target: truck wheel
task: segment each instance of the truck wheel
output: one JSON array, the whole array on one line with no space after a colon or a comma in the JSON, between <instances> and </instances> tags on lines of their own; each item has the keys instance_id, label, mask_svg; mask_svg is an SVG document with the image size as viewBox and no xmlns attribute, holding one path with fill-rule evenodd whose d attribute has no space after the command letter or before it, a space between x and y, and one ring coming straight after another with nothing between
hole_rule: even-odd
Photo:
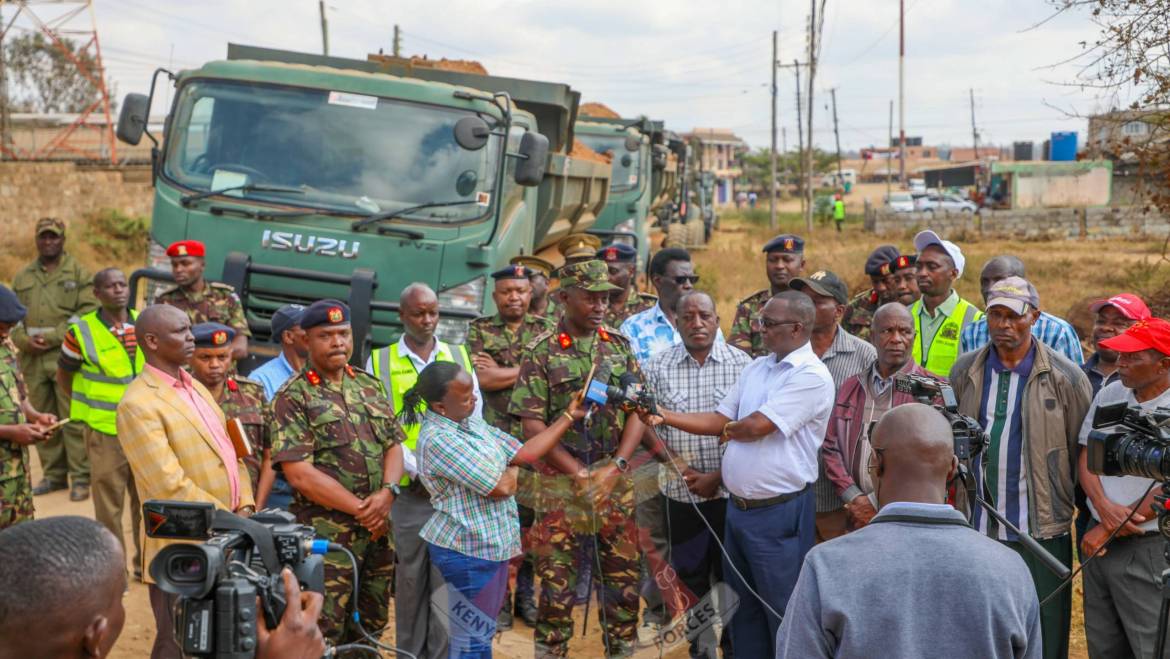
<instances>
[{"instance_id":1,"label":"truck wheel","mask_svg":"<svg viewBox=\"0 0 1170 659\"><path fill-rule=\"evenodd\" d=\"M676 222L669 225L664 246L669 247L685 247L687 244L688 233L686 227L689 225Z\"/></svg>"},{"instance_id":2,"label":"truck wheel","mask_svg":"<svg viewBox=\"0 0 1170 659\"><path fill-rule=\"evenodd\" d=\"M700 247L706 244L706 228L705 223L698 218L694 218L685 225L687 228L687 242L689 246Z\"/></svg>"}]
</instances>

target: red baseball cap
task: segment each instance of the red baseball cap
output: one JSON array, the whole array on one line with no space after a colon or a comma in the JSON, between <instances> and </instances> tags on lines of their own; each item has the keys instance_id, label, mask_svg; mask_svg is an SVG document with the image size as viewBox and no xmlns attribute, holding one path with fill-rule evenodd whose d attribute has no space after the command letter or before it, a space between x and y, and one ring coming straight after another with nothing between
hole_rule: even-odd
<instances>
[{"instance_id":1,"label":"red baseball cap","mask_svg":"<svg viewBox=\"0 0 1170 659\"><path fill-rule=\"evenodd\" d=\"M1101 341L1100 347L1122 353L1130 353L1152 349L1170 357L1170 322L1159 318L1150 317L1139 320L1120 335Z\"/></svg>"},{"instance_id":2,"label":"red baseball cap","mask_svg":"<svg viewBox=\"0 0 1170 659\"><path fill-rule=\"evenodd\" d=\"M182 240L171 244L166 251L166 256L171 257L189 256L200 257L205 256L205 247L202 242L195 240Z\"/></svg>"},{"instance_id":3,"label":"red baseball cap","mask_svg":"<svg viewBox=\"0 0 1170 659\"><path fill-rule=\"evenodd\" d=\"M1126 317L1131 320L1140 320L1151 317L1151 313L1147 306L1141 298L1134 294L1122 293L1104 300L1096 301L1090 305L1090 311L1096 313L1105 306L1113 306Z\"/></svg>"}]
</instances>

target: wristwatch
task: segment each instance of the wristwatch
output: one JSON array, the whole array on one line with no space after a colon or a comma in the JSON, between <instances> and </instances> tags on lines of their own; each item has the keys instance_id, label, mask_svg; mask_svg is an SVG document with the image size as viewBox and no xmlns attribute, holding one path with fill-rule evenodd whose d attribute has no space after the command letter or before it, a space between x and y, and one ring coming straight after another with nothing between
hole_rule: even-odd
<instances>
[{"instance_id":1,"label":"wristwatch","mask_svg":"<svg viewBox=\"0 0 1170 659\"><path fill-rule=\"evenodd\" d=\"M390 491L395 498L399 497L401 493L401 489L398 483L382 483L381 488L390 490Z\"/></svg>"},{"instance_id":2,"label":"wristwatch","mask_svg":"<svg viewBox=\"0 0 1170 659\"><path fill-rule=\"evenodd\" d=\"M613 461L615 465L619 471L624 473L629 471L630 467L629 463L627 459L616 455Z\"/></svg>"}]
</instances>

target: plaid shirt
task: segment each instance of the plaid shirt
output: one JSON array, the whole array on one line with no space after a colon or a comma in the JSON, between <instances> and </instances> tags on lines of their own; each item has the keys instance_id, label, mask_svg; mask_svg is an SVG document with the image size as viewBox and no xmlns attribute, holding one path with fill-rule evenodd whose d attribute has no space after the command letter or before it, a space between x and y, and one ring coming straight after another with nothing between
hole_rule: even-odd
<instances>
[{"instance_id":1,"label":"plaid shirt","mask_svg":"<svg viewBox=\"0 0 1170 659\"><path fill-rule=\"evenodd\" d=\"M1082 365L1084 361L1083 350L1080 339L1071 324L1060 318L1042 311L1031 332L1034 337L1078 365ZM972 352L986 346L989 341L989 332L986 316L970 324L962 330L960 344L960 353Z\"/></svg>"},{"instance_id":2,"label":"plaid shirt","mask_svg":"<svg viewBox=\"0 0 1170 659\"><path fill-rule=\"evenodd\" d=\"M431 493L434 512L420 532L421 537L431 543L476 558L492 561L506 561L522 552L517 505L514 498L494 499L487 496L521 447L517 439L487 424L476 414L460 424L429 411L424 416L417 445L421 480Z\"/></svg>"},{"instance_id":3,"label":"plaid shirt","mask_svg":"<svg viewBox=\"0 0 1170 659\"><path fill-rule=\"evenodd\" d=\"M726 393L733 388L741 372L753 360L745 353L717 338L705 363L700 366L681 343L657 353L645 363L644 374L648 384L665 408L681 412L714 412ZM694 435L662 424L656 427L658 435L697 471L710 472L721 468L723 449L717 437ZM670 465L659 465L659 487L666 496L677 501L690 502L692 495ZM726 497L726 491L721 486L717 498Z\"/></svg>"}]
</instances>

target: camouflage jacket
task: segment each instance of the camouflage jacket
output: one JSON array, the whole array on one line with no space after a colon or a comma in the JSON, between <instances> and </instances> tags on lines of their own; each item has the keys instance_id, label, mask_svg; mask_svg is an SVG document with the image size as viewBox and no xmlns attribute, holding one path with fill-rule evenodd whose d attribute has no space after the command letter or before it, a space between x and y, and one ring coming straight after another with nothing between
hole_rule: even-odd
<instances>
[{"instance_id":1,"label":"camouflage jacket","mask_svg":"<svg viewBox=\"0 0 1170 659\"><path fill-rule=\"evenodd\" d=\"M231 377L225 382L222 397L218 402L227 420L238 418L243 426L253 450L253 456L243 458L251 477L254 493L258 483L259 469L263 451L270 448L271 409L267 403L263 386L255 381L239 377Z\"/></svg>"},{"instance_id":2,"label":"camouflage jacket","mask_svg":"<svg viewBox=\"0 0 1170 659\"><path fill-rule=\"evenodd\" d=\"M508 411L517 417L537 419L549 425L567 408L572 398L586 387L586 378L594 366L609 370L609 383L616 385L623 374L632 373L640 382L641 374L627 339L612 329L600 328L595 336L585 338L571 337L562 319L553 331L541 335L528 346L522 358L518 379L514 388ZM617 448L626 422L626 413L614 404L597 408L587 429L582 421L575 423L562 439L562 446L587 465L610 457Z\"/></svg>"},{"instance_id":3,"label":"camouflage jacket","mask_svg":"<svg viewBox=\"0 0 1170 659\"><path fill-rule=\"evenodd\" d=\"M205 281L203 291L198 294L190 293L178 287L168 289L157 296L156 302L170 304L186 312L192 325L207 322L215 322L227 325L246 336L251 336L239 297L231 286L218 282Z\"/></svg>"},{"instance_id":4,"label":"camouflage jacket","mask_svg":"<svg viewBox=\"0 0 1170 659\"><path fill-rule=\"evenodd\" d=\"M873 315L878 307L877 295L873 290L857 294L847 305L841 324L848 332L864 340L869 340L871 335L870 330Z\"/></svg>"},{"instance_id":5,"label":"camouflage jacket","mask_svg":"<svg viewBox=\"0 0 1170 659\"><path fill-rule=\"evenodd\" d=\"M385 452L406 438L393 413L391 404L378 381L366 372L348 366L341 384L331 384L308 365L302 371L283 385L274 398L272 405L272 460L275 467L284 462L305 461L357 496L365 498L375 493L383 482L383 461ZM290 509L300 522L312 524L314 518L335 519L346 525L352 520L346 515L315 503L297 491Z\"/></svg>"},{"instance_id":6,"label":"camouflage jacket","mask_svg":"<svg viewBox=\"0 0 1170 659\"><path fill-rule=\"evenodd\" d=\"M564 306L560 299L560 289L554 289L549 291L548 296L548 301L544 317L549 319L554 323L559 322L564 310Z\"/></svg>"},{"instance_id":7,"label":"camouflage jacket","mask_svg":"<svg viewBox=\"0 0 1170 659\"><path fill-rule=\"evenodd\" d=\"M605 322L605 326L619 328L628 317L654 306L658 300L657 296L637 291L633 285L628 290L625 303L617 311L611 307L607 308Z\"/></svg>"},{"instance_id":8,"label":"camouflage jacket","mask_svg":"<svg viewBox=\"0 0 1170 659\"><path fill-rule=\"evenodd\" d=\"M770 289L763 289L740 301L737 307L730 334L727 340L729 344L746 352L753 358L769 354L768 349L764 346L760 316L763 307L772 296Z\"/></svg>"},{"instance_id":9,"label":"camouflage jacket","mask_svg":"<svg viewBox=\"0 0 1170 659\"><path fill-rule=\"evenodd\" d=\"M488 354L501 368L519 367L523 350L539 336L552 331L556 324L545 318L526 314L518 329L514 331L508 328L498 313L493 316L485 316L471 322L467 342L468 351L473 356L480 353ZM495 391L483 391L484 402L483 413L484 420L493 426L518 438L523 438L519 419L507 413L513 389L509 387Z\"/></svg>"},{"instance_id":10,"label":"camouflage jacket","mask_svg":"<svg viewBox=\"0 0 1170 659\"><path fill-rule=\"evenodd\" d=\"M2 339L0 343L0 425L12 425L22 424L26 421L21 405L27 394L17 361L15 348L9 339ZM28 447L13 442L0 440L0 482L15 478L25 478L29 471Z\"/></svg>"}]
</instances>

